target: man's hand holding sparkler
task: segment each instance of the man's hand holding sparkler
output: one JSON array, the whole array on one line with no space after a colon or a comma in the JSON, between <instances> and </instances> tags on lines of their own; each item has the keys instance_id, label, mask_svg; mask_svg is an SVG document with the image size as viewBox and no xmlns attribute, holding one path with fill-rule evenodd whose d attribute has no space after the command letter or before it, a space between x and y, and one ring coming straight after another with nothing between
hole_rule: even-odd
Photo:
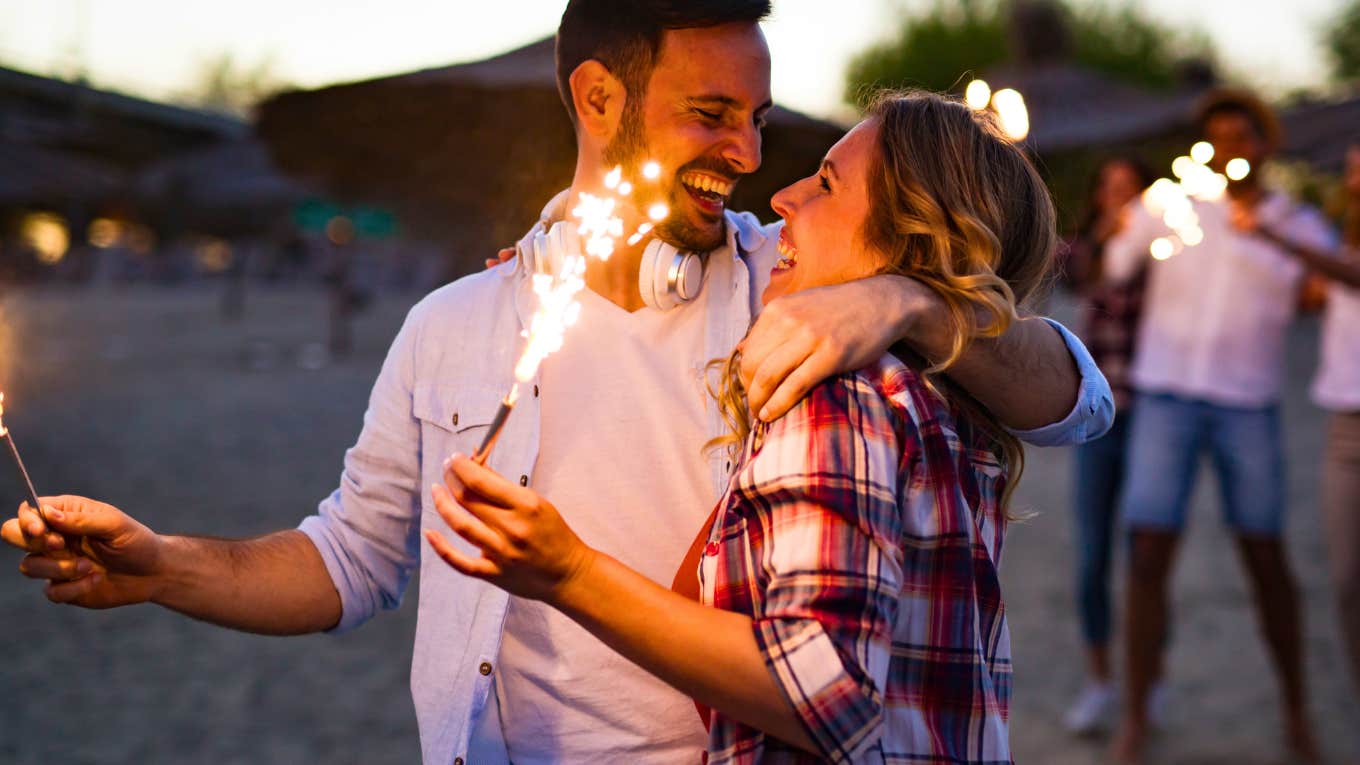
<instances>
[{"instance_id":1,"label":"man's hand holding sparkler","mask_svg":"<svg viewBox=\"0 0 1360 765\"><path fill-rule=\"evenodd\" d=\"M17 516L5 522L0 532L5 542L28 553L20 563L20 572L29 578L49 580L45 592L50 601L92 608L107 608L149 601L153 597L162 558L163 539L148 528L110 505L77 496L41 497L46 522L26 503L20 506ZM69 550L65 537L81 539L81 550Z\"/></svg>"},{"instance_id":2,"label":"man's hand holding sparkler","mask_svg":"<svg viewBox=\"0 0 1360 765\"><path fill-rule=\"evenodd\" d=\"M432 492L439 514L454 532L481 550L480 557L460 551L437 531L427 529L426 536L436 553L452 567L469 576L484 579L515 595L552 603L568 584L589 568L598 553L584 543L567 525L554 506L538 493L518 485L463 455L456 455L444 466L447 486L433 485Z\"/></svg>"}]
</instances>

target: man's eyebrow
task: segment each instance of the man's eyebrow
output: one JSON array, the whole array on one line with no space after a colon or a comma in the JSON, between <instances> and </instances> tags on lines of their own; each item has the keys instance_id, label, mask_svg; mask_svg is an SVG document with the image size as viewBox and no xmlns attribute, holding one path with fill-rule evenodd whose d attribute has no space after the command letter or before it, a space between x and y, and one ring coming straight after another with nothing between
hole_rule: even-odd
<instances>
[{"instance_id":1,"label":"man's eyebrow","mask_svg":"<svg viewBox=\"0 0 1360 765\"><path fill-rule=\"evenodd\" d=\"M687 98L688 103L701 103L707 105L717 105L732 109L739 110L743 105L741 101L731 96L720 94L704 94ZM773 102L768 100L755 109L756 113L768 112L773 107Z\"/></svg>"}]
</instances>

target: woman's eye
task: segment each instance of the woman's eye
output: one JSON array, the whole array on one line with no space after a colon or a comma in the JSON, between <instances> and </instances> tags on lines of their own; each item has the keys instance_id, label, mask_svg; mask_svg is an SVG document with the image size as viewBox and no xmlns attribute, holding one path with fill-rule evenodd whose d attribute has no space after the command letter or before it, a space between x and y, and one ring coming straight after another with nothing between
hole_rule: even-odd
<instances>
[{"instance_id":1,"label":"woman's eye","mask_svg":"<svg viewBox=\"0 0 1360 765\"><path fill-rule=\"evenodd\" d=\"M823 190L829 193L831 191L828 179L823 175L819 175L819 184Z\"/></svg>"}]
</instances>

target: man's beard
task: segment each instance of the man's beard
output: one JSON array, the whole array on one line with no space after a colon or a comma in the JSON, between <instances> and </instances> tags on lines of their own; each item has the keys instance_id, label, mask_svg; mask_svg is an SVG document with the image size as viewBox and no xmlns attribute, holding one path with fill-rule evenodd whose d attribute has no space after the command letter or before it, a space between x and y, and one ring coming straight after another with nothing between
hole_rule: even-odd
<instances>
[{"instance_id":1,"label":"man's beard","mask_svg":"<svg viewBox=\"0 0 1360 765\"><path fill-rule=\"evenodd\" d=\"M689 200L680 198L685 192L679 179L684 172L691 169L717 169L714 165L721 165L723 174L734 179L740 176L719 160L708 160L701 158L671 173L669 186L655 195L663 199L673 214L657 225L655 232L659 238L685 252L706 253L722 246L725 242L725 222L697 224L680 215L681 204ZM641 166L647 161L648 148L641 107L626 104L618 131L604 149L603 157L606 167L622 166L627 176L640 177ZM638 200L649 204L658 199Z\"/></svg>"}]
</instances>

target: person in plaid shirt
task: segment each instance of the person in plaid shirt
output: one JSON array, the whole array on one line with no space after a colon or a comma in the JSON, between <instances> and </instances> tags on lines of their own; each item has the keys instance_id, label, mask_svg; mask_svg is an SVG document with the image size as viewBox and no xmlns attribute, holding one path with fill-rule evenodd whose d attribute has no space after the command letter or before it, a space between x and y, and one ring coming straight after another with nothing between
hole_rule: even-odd
<instances>
[{"instance_id":1,"label":"person in plaid shirt","mask_svg":"<svg viewBox=\"0 0 1360 765\"><path fill-rule=\"evenodd\" d=\"M1066 729L1077 734L1091 734L1109 722L1117 699L1110 657L1110 642L1112 633L1110 571L1117 516L1117 501L1122 483L1132 415L1133 389L1129 374L1141 314L1146 271L1141 271L1126 283L1112 284L1102 280L1105 242L1119 230L1128 205L1153 181L1152 173L1140 160L1130 156L1113 156L1099 164L1088 198L1088 214L1063 251L1063 280L1083 301L1081 336L1108 380L1118 412L1108 434L1074 448L1074 509L1076 551L1075 592L1086 657L1087 680L1063 718ZM1159 684L1150 696L1153 718L1160 718L1160 701L1165 696Z\"/></svg>"},{"instance_id":2,"label":"person in plaid shirt","mask_svg":"<svg viewBox=\"0 0 1360 765\"><path fill-rule=\"evenodd\" d=\"M772 206L785 219L778 265L763 299L878 273L906 273L930 285L950 304L955 352L932 363L898 349L865 368L821 383L783 418L750 426L735 355L726 362L720 402L735 432L725 442L737 460L728 488L676 578L702 602L663 587L581 542L549 501L458 454L446 464L446 485L432 489L439 512L453 530L481 552L478 558L429 529L425 534L436 552L456 570L556 607L628 658L695 699L709 724L708 762L1009 763L1010 645L998 572L1008 501L1024 459L1017 439L937 372L950 366L972 339L999 334L1047 273L1057 241L1048 191L1023 153L1001 136L990 116L933 94L886 94L875 101L866 119L830 150L817 174L777 193Z\"/></svg>"}]
</instances>

